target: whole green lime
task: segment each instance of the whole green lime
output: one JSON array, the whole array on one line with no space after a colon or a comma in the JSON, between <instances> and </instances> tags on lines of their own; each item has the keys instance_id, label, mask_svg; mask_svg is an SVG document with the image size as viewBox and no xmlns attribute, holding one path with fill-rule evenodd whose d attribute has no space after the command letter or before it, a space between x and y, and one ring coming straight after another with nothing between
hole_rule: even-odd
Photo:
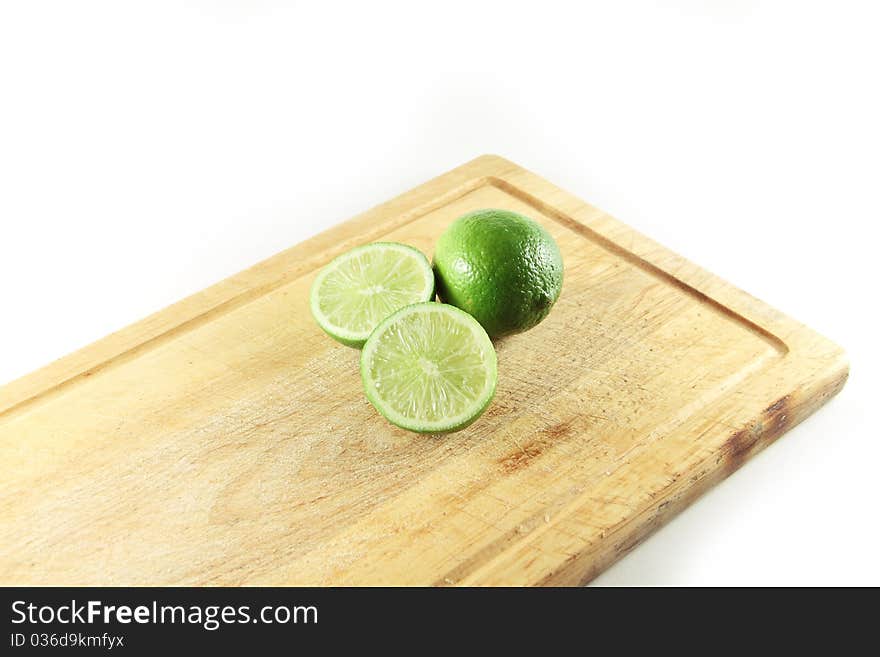
<instances>
[{"instance_id":1,"label":"whole green lime","mask_svg":"<svg viewBox=\"0 0 880 657\"><path fill-rule=\"evenodd\" d=\"M563 263L559 248L552 236L536 222L518 213L499 209L482 209L460 217L442 234L436 246L433 263L438 293L442 301L460 308L473 316L493 338L524 331L535 326L547 316L560 294L563 276Z\"/></svg>"}]
</instances>

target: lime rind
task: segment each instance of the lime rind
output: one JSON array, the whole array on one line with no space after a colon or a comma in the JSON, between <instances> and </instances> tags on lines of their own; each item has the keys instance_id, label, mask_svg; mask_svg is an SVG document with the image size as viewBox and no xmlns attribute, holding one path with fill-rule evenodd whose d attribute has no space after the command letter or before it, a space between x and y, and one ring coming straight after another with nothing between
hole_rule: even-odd
<instances>
[{"instance_id":1,"label":"lime rind","mask_svg":"<svg viewBox=\"0 0 880 657\"><path fill-rule=\"evenodd\" d=\"M420 433L447 433L465 428L481 415L494 397L497 381L497 357L489 336L480 324L466 312L446 304L429 302L415 304L402 308L381 322L372 333L363 348L360 365L363 387L368 400L389 422L401 428ZM382 387L381 373L375 372L383 367L392 374ZM456 402L459 406L453 413L449 410Z\"/></svg>"},{"instance_id":2,"label":"lime rind","mask_svg":"<svg viewBox=\"0 0 880 657\"><path fill-rule=\"evenodd\" d=\"M487 208L463 215L451 223L437 240L433 260L439 298L445 303L457 306L474 316L493 338L521 332L534 327L545 319L560 296L564 273L564 265L559 247L552 235L538 222L513 211Z\"/></svg>"},{"instance_id":3,"label":"lime rind","mask_svg":"<svg viewBox=\"0 0 880 657\"><path fill-rule=\"evenodd\" d=\"M430 262L422 252L410 246L394 242L376 242L353 248L335 258L319 272L310 289L310 311L321 329L335 340L347 346L360 348L381 320L400 308L413 303L431 301L435 294L435 281ZM356 296L355 287L371 283L365 276L383 274L387 277L395 275L404 276L406 280L397 280L399 287L392 286L380 293ZM369 267L371 257L381 265L383 259L396 254L390 271L383 272L381 267ZM395 283L387 278L373 283ZM400 273L401 265L405 271Z\"/></svg>"}]
</instances>

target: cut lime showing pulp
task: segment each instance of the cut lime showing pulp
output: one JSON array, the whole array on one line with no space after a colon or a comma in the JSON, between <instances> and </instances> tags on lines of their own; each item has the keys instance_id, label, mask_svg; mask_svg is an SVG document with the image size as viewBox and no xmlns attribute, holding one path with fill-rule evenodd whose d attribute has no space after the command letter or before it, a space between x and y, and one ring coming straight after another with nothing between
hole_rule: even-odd
<instances>
[{"instance_id":1,"label":"cut lime showing pulp","mask_svg":"<svg viewBox=\"0 0 880 657\"><path fill-rule=\"evenodd\" d=\"M348 346L361 347L378 324L395 311L410 304L432 300L434 296L434 276L428 259L417 249L402 244L388 242L369 244L354 248L330 262L317 276L311 288L310 303L311 311L317 323L328 335Z\"/></svg>"},{"instance_id":2,"label":"cut lime showing pulp","mask_svg":"<svg viewBox=\"0 0 880 657\"><path fill-rule=\"evenodd\" d=\"M375 408L388 420L401 428L423 433L444 433L464 428L478 417L486 408L494 395L497 378L497 362L494 348L486 332L474 318L457 308L444 304L429 302L407 306L384 320L369 337L361 355L361 375L366 395Z\"/></svg>"}]
</instances>

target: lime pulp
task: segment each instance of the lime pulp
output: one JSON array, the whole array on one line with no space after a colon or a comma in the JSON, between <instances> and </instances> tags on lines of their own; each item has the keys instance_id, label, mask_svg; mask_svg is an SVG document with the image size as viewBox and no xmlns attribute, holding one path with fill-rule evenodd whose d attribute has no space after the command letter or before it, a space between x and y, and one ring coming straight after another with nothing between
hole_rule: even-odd
<instances>
[{"instance_id":1,"label":"lime pulp","mask_svg":"<svg viewBox=\"0 0 880 657\"><path fill-rule=\"evenodd\" d=\"M361 375L366 396L376 409L389 421L402 428L422 433L444 433L462 429L479 417L493 398L497 380L497 361L494 348L486 332L474 318L459 309L445 304L429 302L405 306L379 324L365 344L361 356Z\"/></svg>"}]
</instances>

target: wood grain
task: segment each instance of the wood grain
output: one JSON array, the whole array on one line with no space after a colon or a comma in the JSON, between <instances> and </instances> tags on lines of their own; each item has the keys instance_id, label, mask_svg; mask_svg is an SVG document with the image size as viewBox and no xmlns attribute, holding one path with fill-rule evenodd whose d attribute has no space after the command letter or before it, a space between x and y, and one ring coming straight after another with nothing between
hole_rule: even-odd
<instances>
[{"instance_id":1,"label":"wood grain","mask_svg":"<svg viewBox=\"0 0 880 657\"><path fill-rule=\"evenodd\" d=\"M5 584L186 585L217 584L458 584L479 585L584 584L652 531L841 389L849 368L838 346L535 175L497 156L484 156L0 389L0 582ZM510 208L539 220L558 240L566 265L562 296L548 319L532 331L497 341L500 386L486 415L465 431L440 438L414 435L390 426L365 402L354 352L325 337L309 316L307 291L317 269L350 246L379 239L404 241L430 254L437 236L458 215L483 207Z\"/></svg>"}]
</instances>

